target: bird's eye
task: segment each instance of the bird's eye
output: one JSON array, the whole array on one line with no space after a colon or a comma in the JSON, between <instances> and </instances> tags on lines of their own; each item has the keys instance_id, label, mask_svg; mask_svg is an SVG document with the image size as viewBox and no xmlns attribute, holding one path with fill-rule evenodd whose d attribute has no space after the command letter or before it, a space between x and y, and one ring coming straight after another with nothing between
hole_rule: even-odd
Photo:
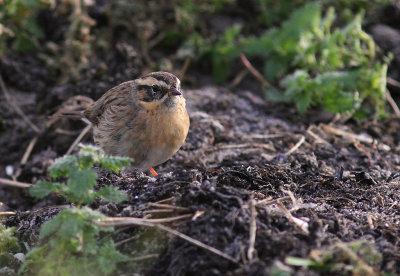
<instances>
[{"instance_id":1,"label":"bird's eye","mask_svg":"<svg viewBox=\"0 0 400 276\"><path fill-rule=\"evenodd\" d=\"M152 88L153 92L157 92L156 93L160 91L160 87L156 85L153 85Z\"/></svg>"}]
</instances>

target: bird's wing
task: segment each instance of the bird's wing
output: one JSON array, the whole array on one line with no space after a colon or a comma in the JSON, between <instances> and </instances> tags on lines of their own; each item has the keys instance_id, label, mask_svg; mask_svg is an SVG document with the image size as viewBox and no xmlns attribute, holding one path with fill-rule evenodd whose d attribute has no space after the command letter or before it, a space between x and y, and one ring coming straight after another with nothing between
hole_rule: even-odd
<instances>
[{"instance_id":1,"label":"bird's wing","mask_svg":"<svg viewBox=\"0 0 400 276\"><path fill-rule=\"evenodd\" d=\"M108 109L114 106L125 106L133 103L133 98L131 93L133 88L134 81L127 81L117 86L112 88L105 93L102 97L90 106L84 111L84 115L92 124L97 125L104 112Z\"/></svg>"}]
</instances>

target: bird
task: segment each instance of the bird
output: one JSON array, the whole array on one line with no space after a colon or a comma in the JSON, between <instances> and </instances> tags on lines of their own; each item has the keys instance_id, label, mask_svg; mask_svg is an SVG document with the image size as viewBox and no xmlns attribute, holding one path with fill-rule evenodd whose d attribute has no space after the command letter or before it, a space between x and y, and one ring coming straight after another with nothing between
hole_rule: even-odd
<instances>
[{"instance_id":1,"label":"bird","mask_svg":"<svg viewBox=\"0 0 400 276\"><path fill-rule=\"evenodd\" d=\"M147 74L134 80L128 81L113 87L79 114L82 119L87 120L92 125L94 142L108 155L128 157L132 159L131 166L136 169L145 170L149 169L153 175L158 176L153 167L163 163L175 154L182 146L188 134L190 123L189 115L186 106L186 102L181 89L181 82L176 76L168 72L159 71Z\"/></svg>"}]
</instances>

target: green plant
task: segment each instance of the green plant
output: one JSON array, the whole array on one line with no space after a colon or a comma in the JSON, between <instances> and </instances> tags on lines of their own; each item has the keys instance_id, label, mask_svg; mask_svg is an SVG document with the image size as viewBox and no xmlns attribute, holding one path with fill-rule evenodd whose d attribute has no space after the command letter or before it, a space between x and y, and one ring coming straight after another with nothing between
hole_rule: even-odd
<instances>
[{"instance_id":1,"label":"green plant","mask_svg":"<svg viewBox=\"0 0 400 276\"><path fill-rule=\"evenodd\" d=\"M1 7L0 12L0 55L8 50L10 43L12 49L20 52L25 51L33 50L37 48L39 44L39 39L44 36L43 31L37 21L37 17L38 13L41 8L46 8L50 5L47 1L35 0L4 0L4 2L0 3Z\"/></svg>"},{"instance_id":2,"label":"green plant","mask_svg":"<svg viewBox=\"0 0 400 276\"><path fill-rule=\"evenodd\" d=\"M382 256L374 247L374 246L363 240L346 243L339 243L331 246L324 250L315 249L311 251L308 258L287 257L284 262L289 265L307 267L318 272L323 273L341 274L342 275L349 273L349 275L378 275L378 269L382 261Z\"/></svg>"},{"instance_id":3,"label":"green plant","mask_svg":"<svg viewBox=\"0 0 400 276\"><path fill-rule=\"evenodd\" d=\"M266 94L270 99L295 104L302 115L310 106L320 106L329 111L336 112L351 112L357 118L364 119L367 115L376 114L380 117L385 116L386 78L387 64L375 60L375 45L371 37L362 30L362 13L356 15L353 20L342 28L333 27L336 16L333 8L329 9L323 18L321 5L317 3L309 3L294 12L288 20L284 22L280 28L273 28L260 37L251 37L243 41L244 52L249 56L260 57L265 61L264 70L265 78L273 82L279 81L284 93L276 89L267 89Z\"/></svg>"},{"instance_id":4,"label":"green plant","mask_svg":"<svg viewBox=\"0 0 400 276\"><path fill-rule=\"evenodd\" d=\"M12 253L16 253L19 248L19 246L17 238L13 236L16 230L16 228L15 227L9 228L4 227L6 226L0 225L0 267L8 266L12 264L15 258L14 258Z\"/></svg>"},{"instance_id":5,"label":"green plant","mask_svg":"<svg viewBox=\"0 0 400 276\"><path fill-rule=\"evenodd\" d=\"M59 182L40 181L30 189L30 194L35 197L42 198L52 192L56 192L78 206L78 207L63 210L57 216L43 224L40 231L39 241L40 245L27 254L27 262L20 268L20 273L40 275L108 275L114 271L118 263L129 259L116 250L115 246L111 238L107 236L102 238L100 234L104 231L112 231L112 228L102 228L95 223L95 221L106 217L99 212L80 205L85 204L90 204L98 197L107 202L118 202L126 199L126 195L113 187L104 187L95 192L94 188L98 173L91 167L95 164L99 164L105 169L116 172L129 164L130 158L105 156L103 151L95 146L82 146L77 156L67 156L57 159L50 168L50 176L53 180L60 179L66 179L66 184Z\"/></svg>"},{"instance_id":6,"label":"green plant","mask_svg":"<svg viewBox=\"0 0 400 276\"><path fill-rule=\"evenodd\" d=\"M123 157L106 156L102 150L97 147L80 145L81 148L77 156L65 156L55 160L54 164L49 168L51 180L56 180L60 178L67 178L66 185L60 182L38 181L29 191L31 195L38 198L42 198L48 195L49 193L54 192L64 197L71 202L77 205L92 203L96 197L100 197L103 201L114 202L118 202L126 199L126 194L111 186L104 187L95 192L93 188L96 184L97 174L93 166L95 164L100 164L102 168L110 171L117 172L125 166L129 165L131 159Z\"/></svg>"}]
</instances>

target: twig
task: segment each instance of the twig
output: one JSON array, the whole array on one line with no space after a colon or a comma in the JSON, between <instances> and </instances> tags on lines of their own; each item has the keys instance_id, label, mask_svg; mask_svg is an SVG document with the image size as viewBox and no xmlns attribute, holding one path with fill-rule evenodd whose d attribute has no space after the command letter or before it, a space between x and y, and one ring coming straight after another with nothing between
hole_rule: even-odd
<instances>
[{"instance_id":1,"label":"twig","mask_svg":"<svg viewBox=\"0 0 400 276\"><path fill-rule=\"evenodd\" d=\"M161 208L177 210L182 211L188 211L189 209L185 207L176 206L168 204L156 203L148 203L148 206Z\"/></svg>"},{"instance_id":2,"label":"twig","mask_svg":"<svg viewBox=\"0 0 400 276\"><path fill-rule=\"evenodd\" d=\"M88 133L91 128L91 125L87 125L82 131L80 134L75 140L68 150L66 154L66 155L70 155L71 153L80 142L84 136Z\"/></svg>"},{"instance_id":3,"label":"twig","mask_svg":"<svg viewBox=\"0 0 400 276\"><path fill-rule=\"evenodd\" d=\"M30 142L20 162L20 165L25 165L28 160L35 145L38 139L38 136L35 136Z\"/></svg>"},{"instance_id":4,"label":"twig","mask_svg":"<svg viewBox=\"0 0 400 276\"><path fill-rule=\"evenodd\" d=\"M244 54L241 54L240 56L242 61L245 66L256 79L261 82L262 86L265 87L269 87L271 86L264 78L251 64Z\"/></svg>"},{"instance_id":5,"label":"twig","mask_svg":"<svg viewBox=\"0 0 400 276\"><path fill-rule=\"evenodd\" d=\"M257 206L266 206L270 205L277 204L278 200L281 202L289 200L291 200L291 197L290 196L286 196L278 199L274 199L272 200L268 198L257 202L256 205Z\"/></svg>"},{"instance_id":6,"label":"twig","mask_svg":"<svg viewBox=\"0 0 400 276\"><path fill-rule=\"evenodd\" d=\"M301 137L299 141L288 151L287 150L286 155L289 155L296 151L304 142L305 140L305 136L303 135L301 135Z\"/></svg>"},{"instance_id":7,"label":"twig","mask_svg":"<svg viewBox=\"0 0 400 276\"><path fill-rule=\"evenodd\" d=\"M23 120L38 134L40 134L41 131L40 130L24 113L20 108L21 107L17 106L11 98L5 85L3 79L1 75L0 76L0 85L7 102L8 102L10 106L14 109L17 114L20 115Z\"/></svg>"},{"instance_id":8,"label":"twig","mask_svg":"<svg viewBox=\"0 0 400 276\"><path fill-rule=\"evenodd\" d=\"M389 91L390 90L386 90L386 96L387 100L395 113L396 116L399 117L400 117L400 110L398 106L392 97Z\"/></svg>"},{"instance_id":9,"label":"twig","mask_svg":"<svg viewBox=\"0 0 400 276\"><path fill-rule=\"evenodd\" d=\"M33 185L32 184L26 183L21 182L7 179L3 178L0 178L0 183L5 185L17 187L22 188L29 188Z\"/></svg>"},{"instance_id":10,"label":"twig","mask_svg":"<svg viewBox=\"0 0 400 276\"><path fill-rule=\"evenodd\" d=\"M339 129L336 128L329 125L321 124L320 127L321 125L322 130L328 133L336 135L341 136L350 140L358 140L365 143L372 144L376 141L370 137L366 136L358 135ZM389 151L392 149L387 145L382 143L378 143L377 147L382 150L385 151Z\"/></svg>"},{"instance_id":11,"label":"twig","mask_svg":"<svg viewBox=\"0 0 400 276\"><path fill-rule=\"evenodd\" d=\"M178 237L206 250L207 250L217 255L235 263L239 262L233 258L225 253L213 247L207 245L180 232L168 227L161 224L155 223L155 221L161 221L156 219L149 219L129 218L123 218L130 221L130 225L137 225L157 228ZM115 221L122 218L108 218L106 219L101 219L94 221L95 224L106 227L113 226L118 226L122 224L116 224ZM186 216L188 215L183 215ZM179 216L182 217L184 216Z\"/></svg>"},{"instance_id":12,"label":"twig","mask_svg":"<svg viewBox=\"0 0 400 276\"><path fill-rule=\"evenodd\" d=\"M182 81L189 66L191 62L191 60L188 56L185 60L181 70L179 74L180 78L181 82Z\"/></svg>"},{"instance_id":13,"label":"twig","mask_svg":"<svg viewBox=\"0 0 400 276\"><path fill-rule=\"evenodd\" d=\"M101 226L116 226L137 225L148 226L155 225L161 223L167 223L176 221L189 218L190 217L192 217L192 214L187 214L179 216L165 218L155 219L136 218L134 217L115 217L104 219L98 220L96 223Z\"/></svg>"},{"instance_id":14,"label":"twig","mask_svg":"<svg viewBox=\"0 0 400 276\"><path fill-rule=\"evenodd\" d=\"M247 258L251 263L257 256L257 252L255 248L256 232L257 228L256 221L257 212L255 206L255 201L252 197L250 200L250 205L249 203L251 218L250 217L249 238L249 247L247 253Z\"/></svg>"},{"instance_id":15,"label":"twig","mask_svg":"<svg viewBox=\"0 0 400 276\"><path fill-rule=\"evenodd\" d=\"M281 211L285 214L289 221L291 222L302 231L306 234L308 235L309 234L308 227L308 223L298 218L294 217L286 207L278 200L277 201L277 205Z\"/></svg>"},{"instance_id":16,"label":"twig","mask_svg":"<svg viewBox=\"0 0 400 276\"><path fill-rule=\"evenodd\" d=\"M143 211L144 214L165 213L171 213L175 211L172 209L154 209L152 210L147 210Z\"/></svg>"},{"instance_id":17,"label":"twig","mask_svg":"<svg viewBox=\"0 0 400 276\"><path fill-rule=\"evenodd\" d=\"M387 83L398 88L400 88L400 82L392 78L388 77L387 79Z\"/></svg>"},{"instance_id":18,"label":"twig","mask_svg":"<svg viewBox=\"0 0 400 276\"><path fill-rule=\"evenodd\" d=\"M231 88L233 88L240 84L248 73L250 71L247 69L243 69L245 70L241 70L229 85L228 87Z\"/></svg>"},{"instance_id":19,"label":"twig","mask_svg":"<svg viewBox=\"0 0 400 276\"><path fill-rule=\"evenodd\" d=\"M314 126L310 126L307 130L306 133L314 139L316 143L323 144L331 144L328 142L324 139L320 137L311 130Z\"/></svg>"},{"instance_id":20,"label":"twig","mask_svg":"<svg viewBox=\"0 0 400 276\"><path fill-rule=\"evenodd\" d=\"M16 214L16 212L7 211L3 212L0 212L0 216L17 215Z\"/></svg>"},{"instance_id":21,"label":"twig","mask_svg":"<svg viewBox=\"0 0 400 276\"><path fill-rule=\"evenodd\" d=\"M212 152L222 150L236 149L249 148L261 148L269 151L274 152L276 151L274 147L270 146L271 145L256 143L245 143L247 144L242 144L226 145L218 146L210 148L205 150L207 152Z\"/></svg>"},{"instance_id":22,"label":"twig","mask_svg":"<svg viewBox=\"0 0 400 276\"><path fill-rule=\"evenodd\" d=\"M187 241L195 245L211 252L230 261L234 263L238 263L238 261L227 254L215 248L205 244L202 242L192 238L184 234L169 227L160 224L154 226L165 231L171 234Z\"/></svg>"},{"instance_id":23,"label":"twig","mask_svg":"<svg viewBox=\"0 0 400 276\"><path fill-rule=\"evenodd\" d=\"M170 198L163 199L156 202L153 203L164 203L170 201L174 199L174 197L168 197Z\"/></svg>"}]
</instances>

